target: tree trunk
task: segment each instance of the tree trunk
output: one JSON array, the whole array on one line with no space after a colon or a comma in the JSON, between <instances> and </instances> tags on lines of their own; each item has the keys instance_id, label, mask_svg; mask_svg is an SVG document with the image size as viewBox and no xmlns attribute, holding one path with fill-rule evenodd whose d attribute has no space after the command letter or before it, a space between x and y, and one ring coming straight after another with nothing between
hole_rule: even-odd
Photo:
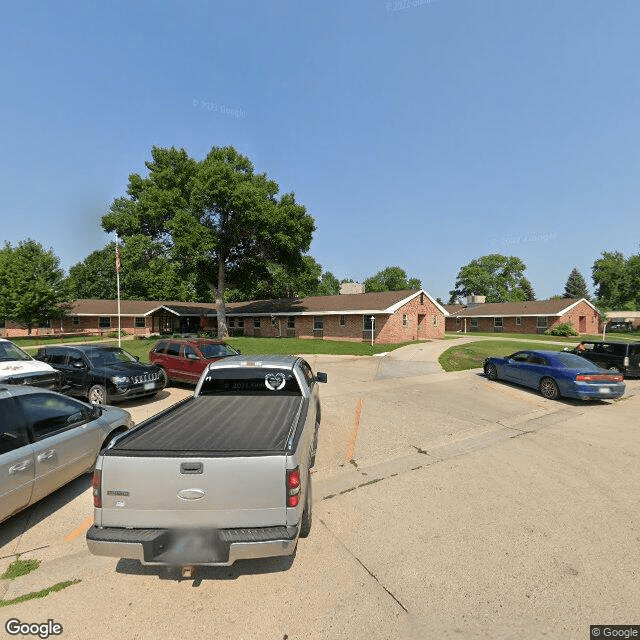
<instances>
[{"instance_id":1,"label":"tree trunk","mask_svg":"<svg viewBox=\"0 0 640 640\"><path fill-rule=\"evenodd\" d=\"M224 299L225 277L225 261L220 257L218 272L218 285L216 291L217 324L217 335L219 339L224 339L228 337L228 332L226 318L226 312Z\"/></svg>"}]
</instances>

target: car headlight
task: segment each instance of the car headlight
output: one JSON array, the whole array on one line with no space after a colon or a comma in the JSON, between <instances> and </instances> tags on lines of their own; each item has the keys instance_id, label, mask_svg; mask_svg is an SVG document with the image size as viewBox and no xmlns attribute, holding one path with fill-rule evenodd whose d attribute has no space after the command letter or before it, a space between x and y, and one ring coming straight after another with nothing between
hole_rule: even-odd
<instances>
[{"instance_id":1,"label":"car headlight","mask_svg":"<svg viewBox=\"0 0 640 640\"><path fill-rule=\"evenodd\" d=\"M115 384L125 384L130 382L130 378L126 376L113 376L112 378L111 376L111 381Z\"/></svg>"}]
</instances>

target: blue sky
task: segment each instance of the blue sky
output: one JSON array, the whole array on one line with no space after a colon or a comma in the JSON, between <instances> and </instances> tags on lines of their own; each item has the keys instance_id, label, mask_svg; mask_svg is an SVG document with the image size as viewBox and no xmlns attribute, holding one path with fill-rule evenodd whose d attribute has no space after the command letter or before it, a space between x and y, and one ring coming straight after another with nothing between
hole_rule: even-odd
<instances>
[{"instance_id":1,"label":"blue sky","mask_svg":"<svg viewBox=\"0 0 640 640\"><path fill-rule=\"evenodd\" d=\"M380 0L313 3L301 0L217 2L188 0L136 0L96 4L84 2L24 2L4 6L0 20L1 238L14 244L29 237L54 250L66 270L112 239L101 231L100 220L114 198L124 194L130 172L144 172L152 145L182 147L199 160L214 146L233 145L306 206L318 225L310 253L339 278L362 279L395 264L422 280L425 290L446 300L461 265L492 252L520 256L539 299L561 292L572 267L577 266L591 285L591 266L604 250L638 254L640 244L640 3L635 0L563 0L556 2L509 0Z\"/></svg>"}]
</instances>

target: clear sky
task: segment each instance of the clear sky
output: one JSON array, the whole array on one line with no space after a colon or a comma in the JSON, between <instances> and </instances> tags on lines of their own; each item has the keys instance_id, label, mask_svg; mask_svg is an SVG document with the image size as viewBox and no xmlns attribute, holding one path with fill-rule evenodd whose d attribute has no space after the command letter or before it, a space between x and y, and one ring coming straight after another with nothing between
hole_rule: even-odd
<instances>
[{"instance_id":1,"label":"clear sky","mask_svg":"<svg viewBox=\"0 0 640 640\"><path fill-rule=\"evenodd\" d=\"M401 266L433 295L447 299L460 267L476 257L495 252L522 258L538 299L561 293L571 269L576 265L591 285L591 266L603 251L620 250L626 255L640 251L640 2L636 0L355 0L343 1L271 0L257 1L164 0L27 2L5 3L0 16L0 208L1 238L14 244L29 237L54 250L66 270L112 239L101 231L100 220L114 198L125 194L129 173L143 173L153 145L182 147L201 160L212 146L233 145L306 207L318 225L310 252L326 270L341 278L363 279L390 265Z\"/></svg>"}]
</instances>

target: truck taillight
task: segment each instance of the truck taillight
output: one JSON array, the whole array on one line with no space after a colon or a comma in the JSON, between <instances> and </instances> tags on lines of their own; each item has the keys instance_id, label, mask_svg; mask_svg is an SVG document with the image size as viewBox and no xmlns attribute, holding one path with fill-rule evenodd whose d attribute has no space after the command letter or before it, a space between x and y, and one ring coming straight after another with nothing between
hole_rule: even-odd
<instances>
[{"instance_id":1,"label":"truck taillight","mask_svg":"<svg viewBox=\"0 0 640 640\"><path fill-rule=\"evenodd\" d=\"M93 476L92 483L93 503L95 508L101 508L101 470L95 470Z\"/></svg>"},{"instance_id":2,"label":"truck taillight","mask_svg":"<svg viewBox=\"0 0 640 640\"><path fill-rule=\"evenodd\" d=\"M287 507L296 507L299 503L300 495L300 476L299 467L291 470L287 470L286 480L287 496Z\"/></svg>"}]
</instances>

